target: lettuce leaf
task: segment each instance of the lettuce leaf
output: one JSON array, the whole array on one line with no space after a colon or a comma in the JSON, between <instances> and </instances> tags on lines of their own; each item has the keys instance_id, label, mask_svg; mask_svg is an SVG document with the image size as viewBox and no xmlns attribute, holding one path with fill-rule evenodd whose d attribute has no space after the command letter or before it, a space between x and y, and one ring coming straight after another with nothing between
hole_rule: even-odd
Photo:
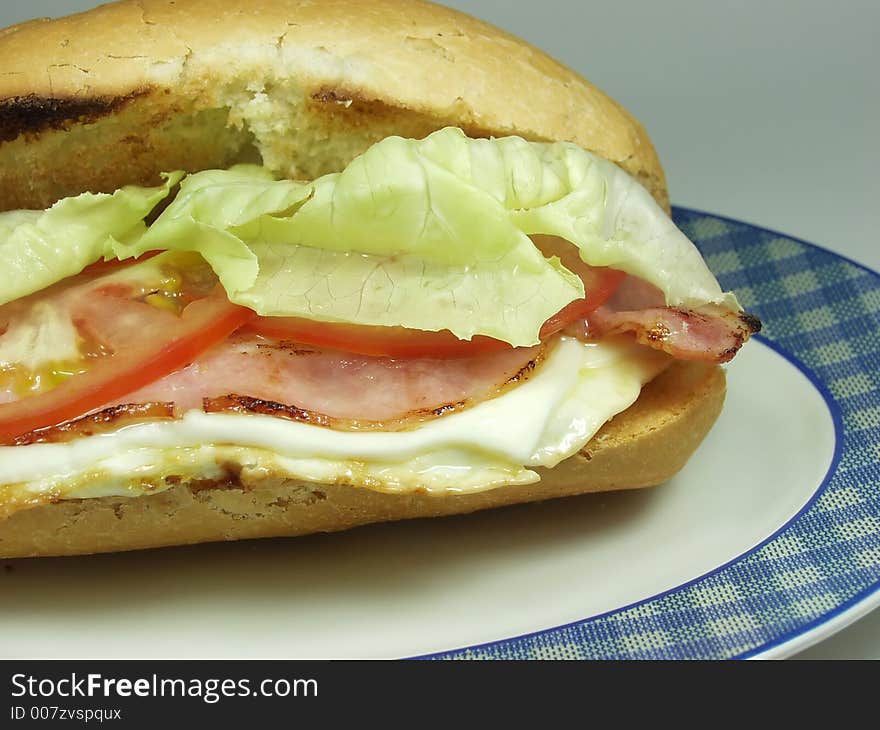
<instances>
[{"instance_id":1,"label":"lettuce leaf","mask_svg":"<svg viewBox=\"0 0 880 730\"><path fill-rule=\"evenodd\" d=\"M563 267L557 258L546 260L496 200L433 165L427 170L412 140L388 138L354 161L344 172L325 176L308 185L271 179L263 168L250 166L194 174L182 182L179 195L140 239L114 247L117 256L134 256L153 248L199 251L216 271L231 300L268 316L300 316L317 320L406 327L424 330L448 329L464 340L483 333L517 345L536 344L541 324L571 301L585 295L581 280Z\"/></svg>"},{"instance_id":2,"label":"lettuce leaf","mask_svg":"<svg viewBox=\"0 0 880 730\"><path fill-rule=\"evenodd\" d=\"M530 143L518 137L495 139L468 139L460 130L448 129L431 135L420 144L422 157L483 191L503 205L511 223L524 233L556 235L577 246L582 260L591 265L619 269L656 285L665 295L668 306L699 306L710 302L738 309L734 296L723 292L695 246L678 228L645 188L619 167L570 143Z\"/></svg>"},{"instance_id":3,"label":"lettuce leaf","mask_svg":"<svg viewBox=\"0 0 880 730\"><path fill-rule=\"evenodd\" d=\"M135 222L125 231L105 227L82 243L83 255L64 266L72 272L104 245L107 254L125 258L153 249L197 251L212 265L231 300L268 316L294 316L367 325L394 325L426 330L448 329L464 340L482 333L518 345L536 344L542 323L584 292L583 283L554 257L545 259L528 235L549 233L569 240L587 264L614 267L656 284L673 306L697 306L712 302L735 310L736 298L722 291L693 244L680 232L644 188L616 166L569 143L531 143L519 138L469 139L460 129L446 128L418 141L391 136L369 148L343 171L306 183L275 179L265 169L250 164L186 176L175 199L145 232ZM15 229L30 230L36 224L23 219Z\"/></svg>"},{"instance_id":4,"label":"lettuce leaf","mask_svg":"<svg viewBox=\"0 0 880 730\"><path fill-rule=\"evenodd\" d=\"M17 210L0 213L0 270L4 273L0 289L0 305L41 290L79 272L105 255L115 242L141 237L147 229L144 219L170 192L183 176L182 172L165 174L165 184L151 188L130 185L112 193L87 193L60 200L47 210Z\"/></svg>"},{"instance_id":5,"label":"lettuce leaf","mask_svg":"<svg viewBox=\"0 0 880 730\"><path fill-rule=\"evenodd\" d=\"M289 246L260 243L253 246L260 262L260 272L254 286L236 294L235 301L267 315L297 315L325 321L353 322L428 330L447 328L464 340L480 333L517 344L535 343L540 325L583 290L581 282L560 266L548 266L536 275L520 276L515 265L503 261L473 264L466 267L436 263L411 254L392 258L299 246Z\"/></svg>"},{"instance_id":6,"label":"lettuce leaf","mask_svg":"<svg viewBox=\"0 0 880 730\"><path fill-rule=\"evenodd\" d=\"M252 248L235 232L238 227L268 215L290 215L311 193L311 186L287 180L276 181L268 170L255 165L239 165L227 170L209 170L187 176L181 183L177 196L143 235L124 241L113 241L112 253L121 259L137 256L151 250L181 250L198 252L213 268L233 301L236 293L252 286L259 271L259 262Z\"/></svg>"}]
</instances>

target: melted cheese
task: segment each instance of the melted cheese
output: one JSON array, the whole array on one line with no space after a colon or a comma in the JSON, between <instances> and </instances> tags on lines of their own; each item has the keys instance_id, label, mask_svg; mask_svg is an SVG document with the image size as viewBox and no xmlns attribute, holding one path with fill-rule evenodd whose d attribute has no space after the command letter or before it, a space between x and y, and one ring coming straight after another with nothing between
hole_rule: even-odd
<instances>
[{"instance_id":1,"label":"melted cheese","mask_svg":"<svg viewBox=\"0 0 880 730\"><path fill-rule=\"evenodd\" d=\"M438 495L478 491L540 480L533 467L551 467L580 450L606 421L632 404L643 386L668 364L667 355L622 340L588 344L564 337L536 374L523 384L467 410L430 421L411 430L399 432L343 432L262 415L212 414L192 410L178 421L135 424L119 430L63 443L0 447L0 495L6 497L0 511L53 499L143 495L167 489L178 477L221 478L227 465L233 464L258 476L264 474L317 482L339 481L383 492L427 491Z\"/></svg>"}]
</instances>

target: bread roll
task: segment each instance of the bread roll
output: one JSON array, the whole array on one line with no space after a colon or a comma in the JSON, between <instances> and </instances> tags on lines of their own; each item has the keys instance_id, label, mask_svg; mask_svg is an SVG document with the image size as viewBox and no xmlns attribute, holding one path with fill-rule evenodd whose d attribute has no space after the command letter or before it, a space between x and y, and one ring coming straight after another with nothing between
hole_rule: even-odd
<instances>
[{"instance_id":1,"label":"bread roll","mask_svg":"<svg viewBox=\"0 0 880 730\"><path fill-rule=\"evenodd\" d=\"M568 140L623 166L668 207L664 175L654 149L640 124L623 108L581 77L530 45L487 24L449 9L417 0L224 0L145 0L114 3L59 20L36 20L8 29L0 37L0 209L44 208L59 198L85 191L110 191L130 183L156 183L161 170L222 168L238 161L259 161L286 177L309 179L341 168L371 144L391 134L418 138L445 126L459 126L472 136L517 134L531 140Z\"/></svg>"},{"instance_id":2,"label":"bread roll","mask_svg":"<svg viewBox=\"0 0 880 730\"><path fill-rule=\"evenodd\" d=\"M86 191L110 191L127 184L154 184L163 170L223 168L237 162L260 162L280 175L306 180L341 168L370 145L390 134L419 138L444 126L459 126L472 136L516 134L535 141L569 140L616 163L638 179L668 211L664 173L642 126L614 100L539 50L491 26L447 8L416 0L229 0L126 0L58 20L36 20L0 31L0 210L47 207L60 198ZM70 499L18 511L0 522L0 557L80 554L202 542L338 530L372 522L462 513L514 503L605 490L656 485L678 472L710 429L724 400L724 372L716 366L677 362L647 386L636 404L607 423L584 449L551 470L541 470L541 482L457 496L385 494L349 484L305 483L281 474L253 477L244 471L222 480L192 480L152 496Z\"/></svg>"}]
</instances>

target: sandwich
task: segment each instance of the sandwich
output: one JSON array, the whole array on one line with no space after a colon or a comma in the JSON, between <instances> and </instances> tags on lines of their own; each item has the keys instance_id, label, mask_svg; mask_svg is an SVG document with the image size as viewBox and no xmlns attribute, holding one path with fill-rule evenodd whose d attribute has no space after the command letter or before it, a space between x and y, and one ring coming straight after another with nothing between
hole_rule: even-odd
<instances>
[{"instance_id":1,"label":"sandwich","mask_svg":"<svg viewBox=\"0 0 880 730\"><path fill-rule=\"evenodd\" d=\"M0 35L0 557L67 555L340 530L374 522L447 515L596 491L656 486L680 470L716 421L726 393L722 367L760 326L717 282L693 244L671 221L663 171L645 130L627 111L584 79L521 40L463 14L419 0L247 0L125 0L66 18L26 22Z\"/></svg>"}]
</instances>

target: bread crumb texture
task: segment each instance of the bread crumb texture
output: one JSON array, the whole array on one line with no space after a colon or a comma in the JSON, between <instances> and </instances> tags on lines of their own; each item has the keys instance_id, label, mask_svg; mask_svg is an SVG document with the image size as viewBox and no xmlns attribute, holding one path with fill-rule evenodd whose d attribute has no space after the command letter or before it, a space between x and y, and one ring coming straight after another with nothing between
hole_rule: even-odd
<instances>
[{"instance_id":1,"label":"bread crumb texture","mask_svg":"<svg viewBox=\"0 0 880 730\"><path fill-rule=\"evenodd\" d=\"M30 21L0 33L0 209L43 208L60 198L87 190L109 192L127 183L154 184L163 170L225 167L237 162L261 162L281 176L304 180L338 170L376 141L393 134L417 138L450 124L476 136L517 134L535 141L568 140L617 163L640 180L668 210L668 201L662 169L647 134L630 114L586 80L527 43L471 17L419 0L228 0L127 0L61 19Z\"/></svg>"}]
</instances>

